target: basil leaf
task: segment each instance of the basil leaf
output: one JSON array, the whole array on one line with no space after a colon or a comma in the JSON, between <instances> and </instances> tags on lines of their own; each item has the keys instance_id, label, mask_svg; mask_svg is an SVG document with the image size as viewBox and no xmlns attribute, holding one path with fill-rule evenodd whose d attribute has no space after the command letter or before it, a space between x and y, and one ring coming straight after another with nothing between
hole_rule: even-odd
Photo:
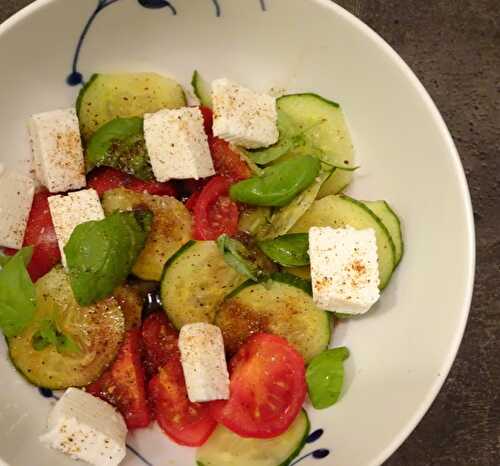
<instances>
[{"instance_id":1,"label":"basil leaf","mask_svg":"<svg viewBox=\"0 0 500 466\"><path fill-rule=\"evenodd\" d=\"M32 346L36 351L40 351L51 345L56 346L58 341L57 335L57 331L52 319L45 319L40 322L40 328L34 334L32 338Z\"/></svg>"},{"instance_id":2,"label":"basil leaf","mask_svg":"<svg viewBox=\"0 0 500 466\"><path fill-rule=\"evenodd\" d=\"M240 273L255 281L259 281L259 277L262 273L254 263L247 259L249 254L245 246L240 242L229 237L229 236L225 234L220 236L217 240L218 247L223 256L226 263Z\"/></svg>"},{"instance_id":3,"label":"basil leaf","mask_svg":"<svg viewBox=\"0 0 500 466\"><path fill-rule=\"evenodd\" d=\"M51 345L54 346L59 353L72 353L79 352L80 348L76 342L68 335L59 330L54 320L54 317L49 318L41 321L39 330L35 332L32 338L32 346L37 351L41 351Z\"/></svg>"},{"instance_id":4,"label":"basil leaf","mask_svg":"<svg viewBox=\"0 0 500 466\"><path fill-rule=\"evenodd\" d=\"M270 147L263 151L256 153L249 151L247 153L252 161L258 165L266 165L278 159L296 147L301 144L302 141L293 137L289 138L283 138L279 140L276 144Z\"/></svg>"},{"instance_id":5,"label":"basil leaf","mask_svg":"<svg viewBox=\"0 0 500 466\"><path fill-rule=\"evenodd\" d=\"M324 409L329 407L337 402L340 396L344 379L344 368L343 364L344 360L348 358L349 352L346 347L338 347L340 348L330 349L313 358L308 367L306 373L306 379L308 387L309 396L313 405L317 409Z\"/></svg>"},{"instance_id":6,"label":"basil leaf","mask_svg":"<svg viewBox=\"0 0 500 466\"><path fill-rule=\"evenodd\" d=\"M58 340L56 346L58 353L77 353L81 351L79 346L72 337L67 334L59 333L58 336Z\"/></svg>"},{"instance_id":7,"label":"basil leaf","mask_svg":"<svg viewBox=\"0 0 500 466\"><path fill-rule=\"evenodd\" d=\"M295 267L308 265L310 262L308 251L309 245L308 233L298 233L296 234L289 234L278 237L272 240L262 241L258 243L261 250L274 262L286 267Z\"/></svg>"},{"instance_id":8,"label":"basil leaf","mask_svg":"<svg viewBox=\"0 0 500 466\"><path fill-rule=\"evenodd\" d=\"M109 166L144 180L150 180L154 179L151 165L145 142L143 128L143 119L139 117L134 117L130 118L116 118L107 123L97 130L91 138L88 144L86 152L86 158L87 172L95 167L104 166Z\"/></svg>"},{"instance_id":9,"label":"basil leaf","mask_svg":"<svg viewBox=\"0 0 500 466\"><path fill-rule=\"evenodd\" d=\"M26 265L30 262L33 250L32 246L22 249L6 262L0 271L0 328L7 337L13 337L20 334L33 320L36 307L36 293L34 285L26 269Z\"/></svg>"},{"instance_id":10,"label":"basil leaf","mask_svg":"<svg viewBox=\"0 0 500 466\"><path fill-rule=\"evenodd\" d=\"M113 290L126 279L144 246L150 230L152 213L146 212L117 212L103 220L86 222L77 226L64 249L68 267L71 285L76 301L83 306L89 305L112 294Z\"/></svg>"},{"instance_id":11,"label":"basil leaf","mask_svg":"<svg viewBox=\"0 0 500 466\"><path fill-rule=\"evenodd\" d=\"M229 191L231 199L247 204L259 206L268 206L281 207L287 205L298 195L315 182L321 168L321 164L319 160L311 156L301 156L285 160L266 168L260 176L246 179L233 184Z\"/></svg>"},{"instance_id":12,"label":"basil leaf","mask_svg":"<svg viewBox=\"0 0 500 466\"><path fill-rule=\"evenodd\" d=\"M39 330L33 334L32 341L32 347L37 351L41 351L50 345L50 338Z\"/></svg>"},{"instance_id":13,"label":"basil leaf","mask_svg":"<svg viewBox=\"0 0 500 466\"><path fill-rule=\"evenodd\" d=\"M313 129L323 124L326 120L322 119L305 128L297 125L295 121L286 114L282 112L278 112L278 120L277 124L280 136L278 142L267 148L247 151L250 158L258 165L266 165L277 160L288 153L295 150L307 146L306 134Z\"/></svg>"}]
</instances>

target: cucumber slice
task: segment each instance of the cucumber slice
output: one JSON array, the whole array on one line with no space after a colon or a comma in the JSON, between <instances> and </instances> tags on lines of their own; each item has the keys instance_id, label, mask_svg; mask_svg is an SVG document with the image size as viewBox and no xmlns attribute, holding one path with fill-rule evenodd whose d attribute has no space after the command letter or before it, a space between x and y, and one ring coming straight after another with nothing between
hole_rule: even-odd
<instances>
[{"instance_id":1,"label":"cucumber slice","mask_svg":"<svg viewBox=\"0 0 500 466\"><path fill-rule=\"evenodd\" d=\"M329 226L335 228L341 228L346 226L350 226L357 229L373 228L376 233L379 263L380 289L383 289L388 283L396 264L396 255L394 243L388 230L379 218L367 207L361 202L344 195L331 195L319 200L315 201L308 211L294 226L290 231L294 233L307 233L312 226L322 227Z\"/></svg>"},{"instance_id":2,"label":"cucumber slice","mask_svg":"<svg viewBox=\"0 0 500 466\"><path fill-rule=\"evenodd\" d=\"M121 187L107 192L103 196L102 205L107 216L116 211L128 211L145 207L153 213L153 224L145 246L132 270L133 274L144 280L160 281L165 263L180 247L191 239L192 223L190 213L181 202L170 196L157 196L146 193L137 193Z\"/></svg>"},{"instance_id":3,"label":"cucumber slice","mask_svg":"<svg viewBox=\"0 0 500 466\"><path fill-rule=\"evenodd\" d=\"M257 239L262 240L270 240L288 233L293 226L308 210L315 200L323 185L330 176L330 172L321 172L315 182L300 194L287 205L283 207L274 210L269 220L267 225L265 225L256 232Z\"/></svg>"},{"instance_id":4,"label":"cucumber slice","mask_svg":"<svg viewBox=\"0 0 500 466\"><path fill-rule=\"evenodd\" d=\"M269 221L271 214L271 208L267 207L253 207L249 206L240 214L239 225L239 230L255 237L262 228L266 228L269 223Z\"/></svg>"},{"instance_id":5,"label":"cucumber slice","mask_svg":"<svg viewBox=\"0 0 500 466\"><path fill-rule=\"evenodd\" d=\"M402 235L401 223L399 218L392 208L389 205L386 201L381 200L379 201L362 201L366 206L379 217L389 232L394 243L396 256L396 267L400 262L404 253L404 243Z\"/></svg>"},{"instance_id":6,"label":"cucumber slice","mask_svg":"<svg viewBox=\"0 0 500 466\"><path fill-rule=\"evenodd\" d=\"M57 267L36 282L37 306L34 322L19 336L12 338L8 341L10 358L17 369L32 383L38 386L53 389L61 389L84 386L96 380L114 359L122 342L125 330L123 313L116 299L109 298L88 307L80 307L75 301L68 278L62 267ZM70 337L79 346L79 351L70 353L60 352L52 345L38 351L33 348L32 341L34 335L40 328L40 323L47 319L54 319L59 330Z\"/></svg>"},{"instance_id":7,"label":"cucumber slice","mask_svg":"<svg viewBox=\"0 0 500 466\"><path fill-rule=\"evenodd\" d=\"M250 335L259 332L265 332L275 334L287 339L302 355L307 363L314 357L326 349L330 341L331 333L328 313L316 307L310 295L310 283L292 275L284 274L277 274L272 276L272 280L260 283L247 282L228 296L220 306L215 319L215 324L220 327L223 334L226 350L233 355Z\"/></svg>"},{"instance_id":8,"label":"cucumber slice","mask_svg":"<svg viewBox=\"0 0 500 466\"><path fill-rule=\"evenodd\" d=\"M220 425L217 428L208 440L197 452L197 466L288 466L298 455L303 448L310 431L310 423L306 413L303 409L286 432L279 436L271 439L254 439L241 437Z\"/></svg>"},{"instance_id":9,"label":"cucumber slice","mask_svg":"<svg viewBox=\"0 0 500 466\"><path fill-rule=\"evenodd\" d=\"M201 105L207 107L211 108L213 107L210 84L205 81L197 70L195 70L192 77L191 84L193 88L194 93L200 102Z\"/></svg>"},{"instance_id":10,"label":"cucumber slice","mask_svg":"<svg viewBox=\"0 0 500 466\"><path fill-rule=\"evenodd\" d=\"M254 153L254 160L273 160L273 154L268 158L265 151L275 151L283 145L283 140L296 138L297 132L302 132L303 144L290 144L290 148L286 147L287 157L298 155L310 155L312 149L322 153L321 158L325 161L335 166L348 167L353 167L354 153L350 134L342 111L339 105L316 94L307 93L286 95L277 100L278 118L278 123L280 130L280 141L274 146ZM330 194L336 194L352 180L352 172L344 170L337 170L323 185L318 196L323 197Z\"/></svg>"},{"instance_id":11,"label":"cucumber slice","mask_svg":"<svg viewBox=\"0 0 500 466\"><path fill-rule=\"evenodd\" d=\"M161 300L167 315L175 327L179 329L184 325L189 323L202 322L212 323L214 319L217 308L227 294L244 282L246 278L226 263L215 241L192 241L186 245L166 264L161 285Z\"/></svg>"},{"instance_id":12,"label":"cucumber slice","mask_svg":"<svg viewBox=\"0 0 500 466\"><path fill-rule=\"evenodd\" d=\"M76 108L80 123L82 137L86 142L92 134L104 124L118 117L125 118L129 117L142 116L146 113L152 113L165 108L178 108L186 105L186 99L182 87L173 79L154 73L131 73L129 74L95 74L81 90L76 103Z\"/></svg>"}]
</instances>

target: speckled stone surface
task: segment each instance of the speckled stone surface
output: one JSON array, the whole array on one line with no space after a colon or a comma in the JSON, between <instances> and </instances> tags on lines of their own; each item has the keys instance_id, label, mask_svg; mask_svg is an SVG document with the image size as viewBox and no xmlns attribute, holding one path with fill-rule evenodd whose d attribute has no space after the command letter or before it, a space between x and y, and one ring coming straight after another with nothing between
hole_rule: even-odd
<instances>
[{"instance_id":1,"label":"speckled stone surface","mask_svg":"<svg viewBox=\"0 0 500 466\"><path fill-rule=\"evenodd\" d=\"M338 0L340 4L358 16L386 39L400 54L417 74L436 102L446 121L457 144L468 179L473 200L477 234L477 271L475 291L469 323L458 357L447 381L432 407L416 430L397 452L386 462L386 466L500 466L500 99L500 0ZM0 0L0 22L32 1L27 0Z\"/></svg>"}]
</instances>

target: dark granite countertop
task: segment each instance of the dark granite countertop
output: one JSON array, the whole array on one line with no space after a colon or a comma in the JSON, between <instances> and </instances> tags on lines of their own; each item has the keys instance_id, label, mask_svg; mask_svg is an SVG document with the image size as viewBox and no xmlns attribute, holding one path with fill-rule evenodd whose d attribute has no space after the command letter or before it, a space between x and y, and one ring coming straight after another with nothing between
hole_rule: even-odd
<instances>
[{"instance_id":1,"label":"dark granite countertop","mask_svg":"<svg viewBox=\"0 0 500 466\"><path fill-rule=\"evenodd\" d=\"M500 0L339 0L338 3L354 13L384 37L414 70L437 104L445 119L457 144L469 183L473 201L477 235L477 270L475 290L469 322L456 362L442 390L424 419L403 446L386 462L386 466L500 466L500 55ZM27 4L31 0L0 0L0 22Z\"/></svg>"}]
</instances>

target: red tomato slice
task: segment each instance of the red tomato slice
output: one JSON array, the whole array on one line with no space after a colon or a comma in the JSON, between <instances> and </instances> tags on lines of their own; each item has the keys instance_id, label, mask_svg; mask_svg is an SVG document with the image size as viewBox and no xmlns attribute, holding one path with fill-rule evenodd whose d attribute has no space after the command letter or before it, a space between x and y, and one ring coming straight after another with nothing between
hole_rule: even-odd
<instances>
[{"instance_id":1,"label":"red tomato slice","mask_svg":"<svg viewBox=\"0 0 500 466\"><path fill-rule=\"evenodd\" d=\"M156 419L163 430L172 440L181 445L195 447L203 445L216 427L216 423L211 416L208 404L191 403L187 395L182 367L179 358L171 358L160 370L156 376L149 382L149 391L150 399Z\"/></svg>"},{"instance_id":2,"label":"red tomato slice","mask_svg":"<svg viewBox=\"0 0 500 466\"><path fill-rule=\"evenodd\" d=\"M283 338L267 334L257 334L248 339L231 361L230 400L209 402L212 416L220 423L240 436L256 438L272 438L285 432L298 415L306 397L305 364L301 355Z\"/></svg>"},{"instance_id":3,"label":"red tomato slice","mask_svg":"<svg viewBox=\"0 0 500 466\"><path fill-rule=\"evenodd\" d=\"M213 120L213 110L208 107L200 106L200 110L203 116L204 124L204 128L206 133L209 138L213 134L212 130Z\"/></svg>"},{"instance_id":4,"label":"red tomato slice","mask_svg":"<svg viewBox=\"0 0 500 466\"><path fill-rule=\"evenodd\" d=\"M224 176L230 179L234 182L243 180L251 177L252 173L246 162L242 160L239 154L233 150L231 148L228 142L216 137L211 137L209 141L210 148L215 170L218 175Z\"/></svg>"},{"instance_id":5,"label":"red tomato slice","mask_svg":"<svg viewBox=\"0 0 500 466\"><path fill-rule=\"evenodd\" d=\"M100 197L107 191L124 186L127 176L126 174L116 169L105 167L101 167L92 171L87 178L87 187L95 189Z\"/></svg>"},{"instance_id":6,"label":"red tomato slice","mask_svg":"<svg viewBox=\"0 0 500 466\"><path fill-rule=\"evenodd\" d=\"M199 198L201 193L198 190L197 192L193 192L190 196L186 201L185 204L186 208L190 211L194 211L194 209Z\"/></svg>"},{"instance_id":7,"label":"red tomato slice","mask_svg":"<svg viewBox=\"0 0 500 466\"><path fill-rule=\"evenodd\" d=\"M115 169L107 167L101 167L92 171L88 177L87 183L88 187L96 190L101 197L105 192L119 187L123 187L138 192L146 192L155 195L163 195L176 196L176 192L171 183L162 183L154 181L143 181L125 173Z\"/></svg>"},{"instance_id":8,"label":"red tomato slice","mask_svg":"<svg viewBox=\"0 0 500 466\"><path fill-rule=\"evenodd\" d=\"M211 179L205 186L201 192L194 208L194 238L198 240L214 240L223 234L233 235L237 233L238 227L239 212L237 206L227 195L232 182L228 178L217 176Z\"/></svg>"},{"instance_id":9,"label":"red tomato slice","mask_svg":"<svg viewBox=\"0 0 500 466\"><path fill-rule=\"evenodd\" d=\"M147 317L143 323L142 328L142 335L144 346L144 365L148 376L151 377L157 374L160 368L167 363L170 358L180 358L178 346L178 332L169 321L163 312L155 312Z\"/></svg>"},{"instance_id":10,"label":"red tomato slice","mask_svg":"<svg viewBox=\"0 0 500 466\"><path fill-rule=\"evenodd\" d=\"M130 176L124 187L137 192L145 192L154 195L165 196L169 196L176 197L177 194L175 189L170 182L144 181Z\"/></svg>"},{"instance_id":11,"label":"red tomato slice","mask_svg":"<svg viewBox=\"0 0 500 466\"><path fill-rule=\"evenodd\" d=\"M86 390L93 395L101 398L116 407L123 415L129 429L133 429L148 426L150 422L150 415L146 397L145 376L141 360L142 346L140 327L129 331L114 363L97 381L88 386Z\"/></svg>"},{"instance_id":12,"label":"red tomato slice","mask_svg":"<svg viewBox=\"0 0 500 466\"><path fill-rule=\"evenodd\" d=\"M252 173L246 162L242 159L238 153L231 149L229 143L219 138L213 136L212 128L213 122L213 113L211 109L207 107L200 107L204 120L205 131L208 137L210 149L214 165L217 175L224 176L234 181L239 181L251 177Z\"/></svg>"},{"instance_id":13,"label":"red tomato slice","mask_svg":"<svg viewBox=\"0 0 500 466\"><path fill-rule=\"evenodd\" d=\"M51 195L45 188L35 193L26 229L23 243L23 247L29 246L33 246L33 253L31 261L27 268L29 275L34 283L41 277L50 271L61 259L60 252L48 204L48 197ZM8 255L13 255L18 251L11 249L4 248L4 252Z\"/></svg>"}]
</instances>

